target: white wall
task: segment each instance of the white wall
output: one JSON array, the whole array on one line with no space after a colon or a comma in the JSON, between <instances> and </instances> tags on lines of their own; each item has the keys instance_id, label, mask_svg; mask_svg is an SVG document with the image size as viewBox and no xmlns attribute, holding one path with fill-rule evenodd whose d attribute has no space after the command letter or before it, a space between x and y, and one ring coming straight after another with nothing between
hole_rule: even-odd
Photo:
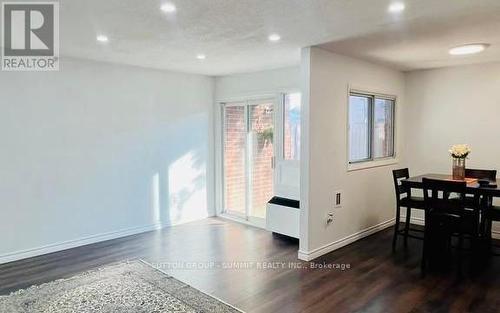
<instances>
[{"instance_id":1,"label":"white wall","mask_svg":"<svg viewBox=\"0 0 500 313\"><path fill-rule=\"evenodd\" d=\"M303 105L304 114L302 143L309 143L302 149L301 172L301 196L302 224L299 257L308 260L333 250L363 236L392 224L395 210L394 205L395 200L392 182L392 170L400 164L347 172L347 125L348 91L349 86L359 89L397 96L397 121L403 113L405 104L404 96L405 82L403 73L370 63L339 55L317 48L304 49L302 61L305 99ZM336 190L343 190L343 208L333 209L333 197ZM327 227L326 218L328 211L334 211L334 222ZM403 136L403 128L397 123L397 137ZM403 150L396 144L397 155L401 158Z\"/></svg>"},{"instance_id":2,"label":"white wall","mask_svg":"<svg viewBox=\"0 0 500 313\"><path fill-rule=\"evenodd\" d=\"M281 92L288 91L298 91L300 88L300 67L293 67L256 72L223 76L216 77L215 84L215 98L220 101L224 101L265 95L270 95Z\"/></svg>"},{"instance_id":3,"label":"white wall","mask_svg":"<svg viewBox=\"0 0 500 313\"><path fill-rule=\"evenodd\" d=\"M408 109L404 117L404 123L407 130L405 140L406 159L405 163L409 165L412 175L434 172L439 173L451 173L451 160L447 152L451 145L461 143L469 144L473 150L467 162L468 167L500 170L500 154L499 135L500 99L498 95L500 84L500 63L489 63L491 64L473 65L413 72L407 74L407 105Z\"/></svg>"},{"instance_id":4,"label":"white wall","mask_svg":"<svg viewBox=\"0 0 500 313\"><path fill-rule=\"evenodd\" d=\"M0 140L1 144L0 165L0 263L7 261L95 241L133 233L213 215L213 169L211 117L214 85L213 78L71 59L63 59L60 72L38 72L32 73L0 72Z\"/></svg>"}]
</instances>

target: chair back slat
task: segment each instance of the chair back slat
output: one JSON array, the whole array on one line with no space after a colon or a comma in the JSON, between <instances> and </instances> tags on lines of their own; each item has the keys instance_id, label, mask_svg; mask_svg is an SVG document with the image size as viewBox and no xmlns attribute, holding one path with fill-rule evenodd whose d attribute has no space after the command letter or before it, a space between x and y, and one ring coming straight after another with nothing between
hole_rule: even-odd
<instances>
[{"instance_id":1,"label":"chair back slat","mask_svg":"<svg viewBox=\"0 0 500 313\"><path fill-rule=\"evenodd\" d=\"M398 202L402 195L406 195L408 193L408 189L404 186L401 184L401 180L410 178L408 167L403 169L401 169L393 170L393 177L396 195Z\"/></svg>"}]
</instances>

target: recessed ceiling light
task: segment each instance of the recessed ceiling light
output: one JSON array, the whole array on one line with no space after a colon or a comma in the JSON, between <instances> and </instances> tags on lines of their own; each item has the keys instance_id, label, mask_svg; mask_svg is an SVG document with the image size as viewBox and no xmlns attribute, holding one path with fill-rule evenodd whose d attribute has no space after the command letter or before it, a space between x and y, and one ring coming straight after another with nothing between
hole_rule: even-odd
<instances>
[{"instance_id":1,"label":"recessed ceiling light","mask_svg":"<svg viewBox=\"0 0 500 313\"><path fill-rule=\"evenodd\" d=\"M460 46L455 47L450 49L449 52L450 55L466 55L479 53L483 51L490 46L487 44L482 43L480 44L468 44Z\"/></svg>"},{"instance_id":2,"label":"recessed ceiling light","mask_svg":"<svg viewBox=\"0 0 500 313\"><path fill-rule=\"evenodd\" d=\"M280 40L281 39L280 35L276 34L272 34L270 35L269 35L268 39L270 40L268 41L276 42Z\"/></svg>"},{"instance_id":3,"label":"recessed ceiling light","mask_svg":"<svg viewBox=\"0 0 500 313\"><path fill-rule=\"evenodd\" d=\"M402 2L395 2L389 5L388 10L390 13L399 13L405 10L405 4Z\"/></svg>"},{"instance_id":4,"label":"recessed ceiling light","mask_svg":"<svg viewBox=\"0 0 500 313\"><path fill-rule=\"evenodd\" d=\"M96 38L97 41L102 42L104 43L109 41L109 38L107 36L103 35L98 35Z\"/></svg>"},{"instance_id":5,"label":"recessed ceiling light","mask_svg":"<svg viewBox=\"0 0 500 313\"><path fill-rule=\"evenodd\" d=\"M206 55L202 54L199 54L195 57L200 60L205 60L206 59Z\"/></svg>"},{"instance_id":6,"label":"recessed ceiling light","mask_svg":"<svg viewBox=\"0 0 500 313\"><path fill-rule=\"evenodd\" d=\"M161 10L167 13L172 13L176 12L176 6L172 3L165 3L161 6Z\"/></svg>"}]
</instances>

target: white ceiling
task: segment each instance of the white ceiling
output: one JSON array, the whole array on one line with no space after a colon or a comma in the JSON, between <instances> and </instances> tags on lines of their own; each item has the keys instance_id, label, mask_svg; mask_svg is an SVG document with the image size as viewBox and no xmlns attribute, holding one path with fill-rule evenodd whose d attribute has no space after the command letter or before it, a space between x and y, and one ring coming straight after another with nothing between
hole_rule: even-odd
<instances>
[{"instance_id":1,"label":"white ceiling","mask_svg":"<svg viewBox=\"0 0 500 313\"><path fill-rule=\"evenodd\" d=\"M322 44L323 48L338 52L388 64L403 70L490 61L500 61L500 0L404 0L407 8L400 16L387 13L387 8L391 0L172 0L178 8L173 16L158 10L163 2L159 0L69 0L60 2L61 55L209 75L218 75L283 67L298 64L301 47ZM452 46L469 42L487 42L493 44L484 54L470 57L450 58L446 51ZM283 39L277 43L270 43L266 37L271 33L279 33ZM110 40L106 45L95 41L96 34L106 34ZM207 58L201 61L196 59L198 53L206 54Z\"/></svg>"},{"instance_id":2,"label":"white ceiling","mask_svg":"<svg viewBox=\"0 0 500 313\"><path fill-rule=\"evenodd\" d=\"M493 5L485 5L487 1L476 1L484 4L464 11L459 14L445 18L436 17L432 18L419 18L401 23L395 23L386 27L382 30L375 31L323 44L319 46L331 51L388 65L397 69L406 71L469 64L500 61L500 1L495 1ZM450 48L469 43L487 43L492 45L484 52L476 55L460 56L453 56L448 53ZM438 2L454 2L451 0Z\"/></svg>"}]
</instances>

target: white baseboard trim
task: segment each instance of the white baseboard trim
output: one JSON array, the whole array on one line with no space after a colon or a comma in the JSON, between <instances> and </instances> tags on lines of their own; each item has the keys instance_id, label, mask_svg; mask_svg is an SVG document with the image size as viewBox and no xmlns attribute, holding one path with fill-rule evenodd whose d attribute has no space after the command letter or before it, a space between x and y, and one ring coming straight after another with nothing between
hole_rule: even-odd
<instances>
[{"instance_id":1,"label":"white baseboard trim","mask_svg":"<svg viewBox=\"0 0 500 313\"><path fill-rule=\"evenodd\" d=\"M348 236L308 252L299 250L298 255L298 259L305 261L311 261L323 255L343 247L363 238L387 228L394 225L395 220L394 218L389 220L367 228Z\"/></svg>"},{"instance_id":2,"label":"white baseboard trim","mask_svg":"<svg viewBox=\"0 0 500 313\"><path fill-rule=\"evenodd\" d=\"M423 226L425 225L425 221L423 218L419 218L411 217L410 219L410 223L413 224ZM492 237L495 239L500 239L500 231L493 230L492 233ZM401 216L401 220L403 223L406 219L406 216Z\"/></svg>"},{"instance_id":3,"label":"white baseboard trim","mask_svg":"<svg viewBox=\"0 0 500 313\"><path fill-rule=\"evenodd\" d=\"M164 223L159 223L143 226L134 227L126 229L104 233L84 237L72 240L46 245L39 247L28 249L0 255L0 264L7 263L24 259L56 252L90 244L96 243L128 236L142 233L161 229L167 227L190 222L191 220L187 221L182 221L174 223L162 224Z\"/></svg>"},{"instance_id":4,"label":"white baseboard trim","mask_svg":"<svg viewBox=\"0 0 500 313\"><path fill-rule=\"evenodd\" d=\"M163 224L154 224L152 225L137 227L110 232L94 235L72 240L56 243L34 248L14 252L2 255L0 255L0 264L2 264L19 260L56 252L77 247L99 242L118 238L155 230L165 227Z\"/></svg>"}]
</instances>

